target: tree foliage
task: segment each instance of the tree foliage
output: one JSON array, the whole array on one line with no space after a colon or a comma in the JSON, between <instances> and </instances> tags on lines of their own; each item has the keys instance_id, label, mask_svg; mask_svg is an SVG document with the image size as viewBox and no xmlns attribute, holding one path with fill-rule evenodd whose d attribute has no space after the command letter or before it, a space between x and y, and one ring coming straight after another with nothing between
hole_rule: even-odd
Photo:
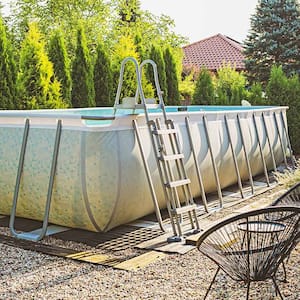
<instances>
[{"instance_id":1,"label":"tree foliage","mask_svg":"<svg viewBox=\"0 0 300 300\"><path fill-rule=\"evenodd\" d=\"M202 68L199 73L196 83L195 91L193 95L193 103L199 105L205 105L212 104L214 103L215 93L212 79L211 75L207 69L206 68Z\"/></svg>"},{"instance_id":2,"label":"tree foliage","mask_svg":"<svg viewBox=\"0 0 300 300\"><path fill-rule=\"evenodd\" d=\"M164 57L166 72L167 92L166 104L169 105L180 105L180 101L179 97L180 97L179 93L178 84L178 80L176 66L174 58L169 47L167 47L164 53Z\"/></svg>"},{"instance_id":3,"label":"tree foliage","mask_svg":"<svg viewBox=\"0 0 300 300\"><path fill-rule=\"evenodd\" d=\"M18 77L18 94L21 101L20 108L25 109L54 108L62 108L66 106L61 99L60 94L60 86L58 82L54 77L53 66L49 60L45 50L45 43L39 31L36 23L29 24L29 29L21 46L20 59L20 71Z\"/></svg>"},{"instance_id":4,"label":"tree foliage","mask_svg":"<svg viewBox=\"0 0 300 300\"><path fill-rule=\"evenodd\" d=\"M251 19L251 29L249 34L245 43L246 67L249 75L249 79L266 83L270 73L271 68L273 64L282 65L283 70L288 76L295 73L300 74L300 53L299 49L300 39L300 10L298 0L260 0L256 8L256 12Z\"/></svg>"},{"instance_id":5,"label":"tree foliage","mask_svg":"<svg viewBox=\"0 0 300 300\"><path fill-rule=\"evenodd\" d=\"M0 109L11 109L15 108L16 94L16 68L11 49L11 45L9 40L8 40L6 32L6 28L0 15Z\"/></svg>"},{"instance_id":6,"label":"tree foliage","mask_svg":"<svg viewBox=\"0 0 300 300\"><path fill-rule=\"evenodd\" d=\"M112 95L113 97L112 88L113 84L112 79L112 75L111 64L108 55L104 49L103 45L99 44L96 50L96 59L94 67L94 80L95 98L96 106L110 106L113 104L113 100Z\"/></svg>"},{"instance_id":7,"label":"tree foliage","mask_svg":"<svg viewBox=\"0 0 300 300\"><path fill-rule=\"evenodd\" d=\"M71 105L71 84L70 65L65 44L63 36L61 30L56 30L50 39L48 52L50 61L53 63L54 69L54 74L57 79L61 85L61 90L62 98L66 104Z\"/></svg>"},{"instance_id":8,"label":"tree foliage","mask_svg":"<svg viewBox=\"0 0 300 300\"><path fill-rule=\"evenodd\" d=\"M74 48L72 41L76 41L76 34L79 21L83 26L91 44L96 41L98 37L106 35L110 29L109 22L110 9L104 0L50 0L46 1L42 0L17 0L13 6L12 13L10 16L10 22L17 36L21 39L27 30L27 24L30 20L34 20L39 23L39 27L44 34L48 34L53 30L61 28L70 42L69 47Z\"/></svg>"},{"instance_id":9,"label":"tree foliage","mask_svg":"<svg viewBox=\"0 0 300 300\"><path fill-rule=\"evenodd\" d=\"M93 70L90 56L87 44L83 27L79 24L77 31L77 39L76 54L72 66L72 88L71 99L73 107L88 107L95 106L95 95L93 79Z\"/></svg>"}]
</instances>

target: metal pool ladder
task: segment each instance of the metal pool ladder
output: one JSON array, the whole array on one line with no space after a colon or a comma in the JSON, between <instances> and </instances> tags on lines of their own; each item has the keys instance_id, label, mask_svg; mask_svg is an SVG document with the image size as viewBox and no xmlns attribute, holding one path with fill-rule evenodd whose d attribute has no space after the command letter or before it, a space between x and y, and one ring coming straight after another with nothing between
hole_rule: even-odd
<instances>
[{"instance_id":1,"label":"metal pool ladder","mask_svg":"<svg viewBox=\"0 0 300 300\"><path fill-rule=\"evenodd\" d=\"M184 164L184 155L180 148L178 137L178 131L173 121L167 118L165 107L159 83L156 63L151 60L144 60L138 69L138 63L133 58L127 58L122 63L120 75L120 79L116 99L115 108L122 107L119 102L123 79L124 66L129 61L133 61L136 67L137 85L138 85L132 108L140 108L144 109L145 115L154 152L162 185L173 232L174 236L168 238L168 242L179 241L183 240L185 234L198 232L200 228L199 225L196 212L197 206L194 201L191 190L190 183ZM141 78L143 67L149 64L152 66L154 75L155 85L159 103L152 99L145 99L142 87ZM144 152L138 125L136 120L133 120L133 125L140 149L155 208L157 217L161 225L161 217L158 203L147 161ZM162 121L160 118L150 119L149 109L155 109L162 112ZM183 216L187 214L189 225L183 223ZM137 100L140 96L141 102L140 105Z\"/></svg>"}]
</instances>

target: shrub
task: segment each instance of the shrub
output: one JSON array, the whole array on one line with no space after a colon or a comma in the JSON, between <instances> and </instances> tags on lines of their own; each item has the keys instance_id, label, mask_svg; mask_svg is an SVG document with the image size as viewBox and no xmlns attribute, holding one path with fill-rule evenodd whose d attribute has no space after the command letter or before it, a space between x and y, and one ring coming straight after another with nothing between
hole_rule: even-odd
<instances>
[{"instance_id":1,"label":"shrub","mask_svg":"<svg viewBox=\"0 0 300 300\"><path fill-rule=\"evenodd\" d=\"M241 101L245 98L246 94L245 85L246 87L246 79L243 73L238 72L229 64L225 64L217 71L216 86L216 104L227 105L240 105Z\"/></svg>"},{"instance_id":2,"label":"shrub","mask_svg":"<svg viewBox=\"0 0 300 300\"><path fill-rule=\"evenodd\" d=\"M273 66L271 70L270 78L268 82L266 91L269 103L272 105L278 105L289 106L287 113L287 118L289 131L292 147L295 152L299 154L300 152L300 141L299 137L300 119L300 86L299 77L295 75L289 78L287 78L283 71L281 67Z\"/></svg>"},{"instance_id":3,"label":"shrub","mask_svg":"<svg viewBox=\"0 0 300 300\"><path fill-rule=\"evenodd\" d=\"M214 87L213 85L212 78L209 72L206 68L202 68L197 79L196 84L195 90L193 96L193 104L201 105L206 105L214 103L215 95Z\"/></svg>"},{"instance_id":4,"label":"shrub","mask_svg":"<svg viewBox=\"0 0 300 300\"><path fill-rule=\"evenodd\" d=\"M252 84L247 94L246 99L253 105L266 105L268 104L263 94L263 89L261 84L256 82Z\"/></svg>"}]
</instances>

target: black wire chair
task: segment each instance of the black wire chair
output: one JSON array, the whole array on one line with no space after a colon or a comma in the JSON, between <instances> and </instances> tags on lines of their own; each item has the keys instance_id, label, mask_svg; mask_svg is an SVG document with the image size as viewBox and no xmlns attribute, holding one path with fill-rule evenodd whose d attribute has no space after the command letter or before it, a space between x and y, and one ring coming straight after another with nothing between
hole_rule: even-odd
<instances>
[{"instance_id":1,"label":"black wire chair","mask_svg":"<svg viewBox=\"0 0 300 300\"><path fill-rule=\"evenodd\" d=\"M285 206L289 205L294 206L299 206L300 208L300 182L293 186L281 196L274 201L270 206ZM283 281L287 283L287 275L286 270L285 263L283 260L282 265L284 273L284 277ZM295 247L300 241L300 236L294 240L293 247ZM280 217L281 216L277 216L277 220L284 222L284 218L282 221ZM290 256L288 256L286 260L288 260Z\"/></svg>"},{"instance_id":2,"label":"black wire chair","mask_svg":"<svg viewBox=\"0 0 300 300\"><path fill-rule=\"evenodd\" d=\"M213 226L203 233L197 242L198 250L215 262L218 266L217 270L213 278L205 295L205 300L215 280L218 273L221 269L230 277L234 280L239 281L244 281L247 285L247 290L246 299L249 298L250 283L256 281L272 280L276 293L283 299L276 281L276 272L283 261L290 253L294 247L294 240L299 237L299 229L300 207L286 206L277 206L252 211L229 218ZM285 222L278 221L279 216Z\"/></svg>"},{"instance_id":3,"label":"black wire chair","mask_svg":"<svg viewBox=\"0 0 300 300\"><path fill-rule=\"evenodd\" d=\"M300 182L299 182L292 187L281 196L272 203L271 206L275 206L284 205L284 206L289 205L296 206L300 206Z\"/></svg>"}]
</instances>

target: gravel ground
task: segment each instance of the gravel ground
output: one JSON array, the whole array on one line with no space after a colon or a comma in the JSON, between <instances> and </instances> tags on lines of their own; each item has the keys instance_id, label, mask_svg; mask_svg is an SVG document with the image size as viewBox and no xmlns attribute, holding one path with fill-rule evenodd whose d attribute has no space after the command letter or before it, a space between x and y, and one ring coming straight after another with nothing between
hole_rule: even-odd
<instances>
[{"instance_id":1,"label":"gravel ground","mask_svg":"<svg viewBox=\"0 0 300 300\"><path fill-rule=\"evenodd\" d=\"M16 248L5 245L0 243L0 299L142 299L202 299L216 269L216 265L195 249L184 255L171 254L148 266L135 272L118 270L109 267L74 261ZM288 264L288 283L277 281L285 299L300 300L300 244L292 254ZM233 281L227 277L223 273L219 273L217 280L210 293L209 299L244 299L246 294L245 285ZM275 294L271 281L260 283L251 284L250 299L279 299ZM52 238L47 238L45 242L67 247L72 247L76 249L91 249L91 248L69 242L58 241ZM210 216L211 221L221 218L232 212L232 208ZM273 196L268 192L256 198L271 200ZM241 207L254 201L253 198L238 206ZM0 228L0 233L8 233L7 228ZM273 190L278 197L279 186ZM132 248L127 255L132 254Z\"/></svg>"}]
</instances>

